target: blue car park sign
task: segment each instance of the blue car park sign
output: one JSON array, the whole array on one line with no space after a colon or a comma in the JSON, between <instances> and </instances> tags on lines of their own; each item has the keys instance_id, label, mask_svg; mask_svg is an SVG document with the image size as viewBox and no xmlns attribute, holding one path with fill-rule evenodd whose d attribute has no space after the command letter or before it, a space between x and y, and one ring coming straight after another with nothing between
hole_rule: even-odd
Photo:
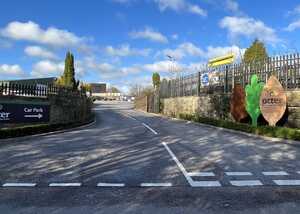
<instances>
[{"instance_id":1,"label":"blue car park sign","mask_svg":"<svg viewBox=\"0 0 300 214\"><path fill-rule=\"evenodd\" d=\"M209 84L209 74L207 73L205 73L201 75L201 85L204 86L208 86Z\"/></svg>"},{"instance_id":2,"label":"blue car park sign","mask_svg":"<svg viewBox=\"0 0 300 214\"><path fill-rule=\"evenodd\" d=\"M44 122L49 122L50 116L50 105L43 105L23 104L22 104L0 103L0 123L23 123Z\"/></svg>"}]
</instances>

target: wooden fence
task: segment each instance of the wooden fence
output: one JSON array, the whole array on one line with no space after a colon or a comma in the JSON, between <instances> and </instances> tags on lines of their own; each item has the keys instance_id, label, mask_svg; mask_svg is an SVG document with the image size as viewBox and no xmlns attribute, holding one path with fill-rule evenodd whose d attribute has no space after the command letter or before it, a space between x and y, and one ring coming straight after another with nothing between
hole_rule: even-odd
<instances>
[{"instance_id":1,"label":"wooden fence","mask_svg":"<svg viewBox=\"0 0 300 214\"><path fill-rule=\"evenodd\" d=\"M195 96L206 93L211 94L211 93L230 92L235 84L241 84L244 88L246 84L248 84L252 75L257 74L261 82L266 82L271 75L275 75L286 90L291 89L296 89L300 88L300 57L299 53L294 54L271 57L259 62L254 62L246 64L242 63L217 67L207 68L200 71L194 74L189 75L170 80L162 80L160 88L160 96L163 98L183 96Z\"/></svg>"}]
</instances>

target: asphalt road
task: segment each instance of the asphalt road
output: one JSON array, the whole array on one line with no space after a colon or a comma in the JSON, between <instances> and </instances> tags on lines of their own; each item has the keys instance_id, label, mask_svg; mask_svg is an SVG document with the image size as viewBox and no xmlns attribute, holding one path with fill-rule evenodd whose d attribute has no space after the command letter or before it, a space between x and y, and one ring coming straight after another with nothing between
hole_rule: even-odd
<instances>
[{"instance_id":1,"label":"asphalt road","mask_svg":"<svg viewBox=\"0 0 300 214\"><path fill-rule=\"evenodd\" d=\"M198 124L156 116L133 110L131 103L113 102L100 102L95 104L96 120L94 124L63 133L28 137L0 141L0 213L149 213L278 213L300 213L300 146L265 140Z\"/></svg>"}]
</instances>

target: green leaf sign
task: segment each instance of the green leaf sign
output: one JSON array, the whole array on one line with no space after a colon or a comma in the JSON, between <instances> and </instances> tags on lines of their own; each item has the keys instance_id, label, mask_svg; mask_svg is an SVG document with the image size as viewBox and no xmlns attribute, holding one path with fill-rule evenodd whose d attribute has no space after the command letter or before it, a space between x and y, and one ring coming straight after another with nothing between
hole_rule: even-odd
<instances>
[{"instance_id":1,"label":"green leaf sign","mask_svg":"<svg viewBox=\"0 0 300 214\"><path fill-rule=\"evenodd\" d=\"M263 83L258 83L258 79L257 75L252 75L251 78L251 84L249 84L247 85L245 90L246 92L246 110L250 116L252 120L252 126L257 126L257 120L261 112L260 109L260 99L261 93L263 89L264 85Z\"/></svg>"}]
</instances>

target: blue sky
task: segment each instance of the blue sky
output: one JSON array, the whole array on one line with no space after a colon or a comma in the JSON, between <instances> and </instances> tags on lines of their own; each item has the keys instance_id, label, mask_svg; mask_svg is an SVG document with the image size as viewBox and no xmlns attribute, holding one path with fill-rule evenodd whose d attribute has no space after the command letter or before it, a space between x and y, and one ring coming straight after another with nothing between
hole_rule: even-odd
<instances>
[{"instance_id":1,"label":"blue sky","mask_svg":"<svg viewBox=\"0 0 300 214\"><path fill-rule=\"evenodd\" d=\"M268 49L269 55L273 55L296 52L300 47L300 3L294 0L276 1L267 0L263 1L255 0L250 1L222 0L114 0L66 1L50 0L46 1L30 0L22 1L10 0L1 3L0 35L0 79L13 79L58 76L63 70L63 61L67 49L75 54L77 77L86 82L106 82L116 86L126 91L131 84L146 84L150 82L152 72L158 72L163 76L170 77L170 64L165 55L172 55L176 60L178 70L189 72L195 72L210 58L233 52L239 57L255 38L263 39Z\"/></svg>"}]
</instances>

